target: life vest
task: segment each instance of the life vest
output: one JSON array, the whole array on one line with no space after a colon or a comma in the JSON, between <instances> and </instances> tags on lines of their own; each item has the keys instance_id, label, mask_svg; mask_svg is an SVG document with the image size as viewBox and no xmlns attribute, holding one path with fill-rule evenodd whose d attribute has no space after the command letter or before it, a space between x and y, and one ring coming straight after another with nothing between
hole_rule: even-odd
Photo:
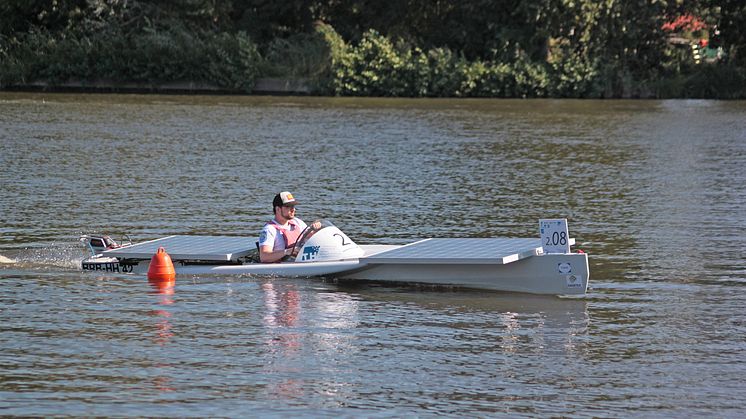
<instances>
[{"instance_id":1,"label":"life vest","mask_svg":"<svg viewBox=\"0 0 746 419\"><path fill-rule=\"evenodd\" d=\"M281 234L285 240L286 244L286 249L291 248L295 245L302 232L300 227L298 223L293 219L288 221L288 225L290 226L290 229L285 229L283 228L273 220L267 223L269 225L275 228L279 234Z\"/></svg>"}]
</instances>

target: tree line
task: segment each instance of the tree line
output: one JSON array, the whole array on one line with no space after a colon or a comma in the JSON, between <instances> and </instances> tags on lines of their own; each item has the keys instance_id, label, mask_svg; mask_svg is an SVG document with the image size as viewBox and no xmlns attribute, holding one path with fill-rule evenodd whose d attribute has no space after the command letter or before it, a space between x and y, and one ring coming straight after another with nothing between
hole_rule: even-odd
<instances>
[{"instance_id":1,"label":"tree line","mask_svg":"<svg viewBox=\"0 0 746 419\"><path fill-rule=\"evenodd\" d=\"M250 92L258 76L304 79L317 94L335 95L459 97L692 97L746 98L746 2L739 0L339 0L286 0L278 2L251 0L5 0L0 3L0 88L40 82L53 86L71 81L158 84L183 81L204 83L230 90Z\"/></svg>"}]
</instances>

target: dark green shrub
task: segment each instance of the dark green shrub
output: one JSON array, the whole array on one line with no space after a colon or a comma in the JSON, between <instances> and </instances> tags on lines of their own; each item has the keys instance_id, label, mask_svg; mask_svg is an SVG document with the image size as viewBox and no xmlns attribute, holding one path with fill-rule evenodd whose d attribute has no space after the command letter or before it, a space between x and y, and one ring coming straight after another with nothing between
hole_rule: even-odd
<instances>
[{"instance_id":1,"label":"dark green shrub","mask_svg":"<svg viewBox=\"0 0 746 419\"><path fill-rule=\"evenodd\" d=\"M423 68L418 72L418 76L423 80L428 80L428 87L426 93L422 96L449 97L453 96L458 97L468 96L474 88L474 81L468 70L469 64L463 57L454 55L450 50L443 48L438 48L427 51L427 61L422 63Z\"/></svg>"},{"instance_id":2,"label":"dark green shrub","mask_svg":"<svg viewBox=\"0 0 746 419\"><path fill-rule=\"evenodd\" d=\"M411 48L401 42L396 44L375 31L367 31L357 45L347 46L331 27L327 25L321 28L330 51L331 64L325 80L319 84L326 88L321 90L328 94L358 96L458 97L546 97L552 90L552 74L545 63L532 63L523 58L511 64L476 61L470 62L446 49L438 48L425 52L418 48Z\"/></svg>"},{"instance_id":3,"label":"dark green shrub","mask_svg":"<svg viewBox=\"0 0 746 419\"><path fill-rule=\"evenodd\" d=\"M359 44L349 51L349 65L341 74L341 85L352 87L342 94L368 96L408 96L410 89L406 82L407 62L412 55L407 51L399 51L390 40L372 29L364 34Z\"/></svg>"},{"instance_id":4,"label":"dark green shrub","mask_svg":"<svg viewBox=\"0 0 746 419\"><path fill-rule=\"evenodd\" d=\"M71 81L91 81L102 80L116 83L137 82L156 86L161 83L178 82L199 82L212 84L225 88L250 91L253 86L261 59L256 46L245 33L204 33L192 32L183 26L176 24L162 30L148 28L128 35L123 33L120 28L112 27L87 35L66 32L54 35L44 31L31 31L14 40L6 40L0 50L0 85L21 84L40 81L55 85Z\"/></svg>"},{"instance_id":5,"label":"dark green shrub","mask_svg":"<svg viewBox=\"0 0 746 419\"><path fill-rule=\"evenodd\" d=\"M26 66L26 62L19 57L22 48L16 38L12 38L0 36L0 88L11 85L25 83L25 75L27 71Z\"/></svg>"},{"instance_id":6,"label":"dark green shrub","mask_svg":"<svg viewBox=\"0 0 746 419\"><path fill-rule=\"evenodd\" d=\"M697 67L697 71L687 78L684 88L684 96L694 98L725 99L736 99L746 97L746 69L728 65L705 64Z\"/></svg>"},{"instance_id":7,"label":"dark green shrub","mask_svg":"<svg viewBox=\"0 0 746 419\"><path fill-rule=\"evenodd\" d=\"M318 34L325 44L328 51L328 63L326 68L316 77L314 82L316 90L321 94L332 95L343 95L355 90L355 86L346 82L346 75L349 71L351 63L351 55L348 51L349 47L338 33L334 29L331 25L320 23L315 26L315 33Z\"/></svg>"},{"instance_id":8,"label":"dark green shrub","mask_svg":"<svg viewBox=\"0 0 746 419\"><path fill-rule=\"evenodd\" d=\"M236 34L221 33L210 36L205 44L205 51L202 68L201 79L215 84L222 87L242 90L248 92L253 88L259 69L261 58L256 45L244 31Z\"/></svg>"},{"instance_id":9,"label":"dark green shrub","mask_svg":"<svg viewBox=\"0 0 746 419\"><path fill-rule=\"evenodd\" d=\"M549 87L549 95L556 97L577 98L593 98L600 97L602 92L599 76L598 64L573 55L564 57L559 61L552 63L552 81Z\"/></svg>"},{"instance_id":10,"label":"dark green shrub","mask_svg":"<svg viewBox=\"0 0 746 419\"><path fill-rule=\"evenodd\" d=\"M323 34L316 32L310 34L298 34L286 39L275 39L267 46L267 51L264 55L264 63L262 67L262 75L266 77L311 78L319 78L326 73L330 65L330 48L325 41Z\"/></svg>"},{"instance_id":11,"label":"dark green shrub","mask_svg":"<svg viewBox=\"0 0 746 419\"><path fill-rule=\"evenodd\" d=\"M466 60L462 54L445 48L424 49L392 39L372 30L365 32L356 44L348 44L329 24L317 23L313 33L292 35L263 45L264 59L258 47L245 32L224 32L196 29L177 19L153 23L146 19L141 25L109 24L103 19L100 24L71 27L54 33L34 27L27 31L0 36L0 87L39 82L55 85L72 81L126 83L133 82L156 87L160 84L176 82L197 82L234 90L251 91L257 76L309 79L318 94L352 96L469 97L688 97L729 99L746 97L746 69L722 63L695 65L687 60L683 50L673 48L664 55L664 62L657 71L641 74L619 64L587 56L570 48L556 51L549 63L542 60L532 61L522 52L507 54L494 53L494 57L509 57L510 61Z\"/></svg>"}]
</instances>

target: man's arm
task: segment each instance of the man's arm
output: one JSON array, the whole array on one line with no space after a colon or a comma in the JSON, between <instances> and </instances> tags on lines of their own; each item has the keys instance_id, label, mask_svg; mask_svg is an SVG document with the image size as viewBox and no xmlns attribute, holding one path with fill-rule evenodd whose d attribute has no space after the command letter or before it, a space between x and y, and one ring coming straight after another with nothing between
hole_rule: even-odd
<instances>
[{"instance_id":1,"label":"man's arm","mask_svg":"<svg viewBox=\"0 0 746 419\"><path fill-rule=\"evenodd\" d=\"M292 249L281 249L273 252L273 244L268 245L260 246L259 251L260 261L263 263L270 263L280 261L284 256L289 255L292 251Z\"/></svg>"}]
</instances>

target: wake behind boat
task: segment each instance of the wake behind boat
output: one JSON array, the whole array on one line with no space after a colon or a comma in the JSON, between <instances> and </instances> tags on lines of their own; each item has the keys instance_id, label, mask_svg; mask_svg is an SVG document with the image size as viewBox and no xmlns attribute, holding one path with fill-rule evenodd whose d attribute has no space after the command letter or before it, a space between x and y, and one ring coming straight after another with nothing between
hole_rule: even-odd
<instances>
[{"instance_id":1,"label":"wake behind boat","mask_svg":"<svg viewBox=\"0 0 746 419\"><path fill-rule=\"evenodd\" d=\"M567 234L567 220L540 220L540 238L430 238L403 245L358 245L330 221L321 220L319 229L307 228L295 245L290 260L278 263L259 263L256 258L257 239L247 237L174 235L136 244L118 245L107 236L84 236L80 239L91 248L92 256L82 261L82 269L87 270L146 274L152 257L161 247L169 253L177 275L203 275L207 274L277 276L332 277L342 280L358 280L459 286L469 288L556 295L577 295L586 293L589 277L588 256L584 253L571 253L570 247L575 241Z\"/></svg>"}]
</instances>

